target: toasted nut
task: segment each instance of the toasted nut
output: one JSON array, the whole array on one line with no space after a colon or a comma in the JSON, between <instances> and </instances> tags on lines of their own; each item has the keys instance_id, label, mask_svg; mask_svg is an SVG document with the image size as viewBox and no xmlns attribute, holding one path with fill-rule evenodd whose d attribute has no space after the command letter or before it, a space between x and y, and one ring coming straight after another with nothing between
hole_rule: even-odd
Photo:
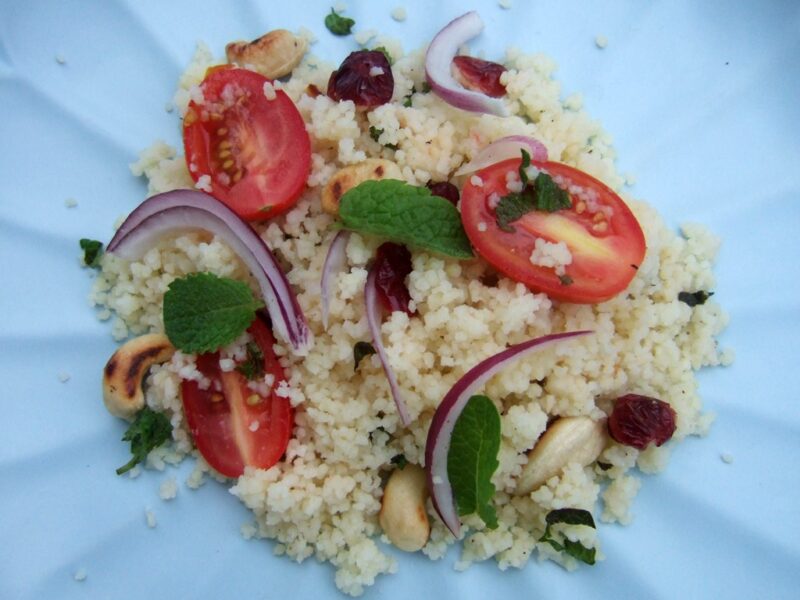
<instances>
[{"instance_id":1,"label":"toasted nut","mask_svg":"<svg viewBox=\"0 0 800 600\"><path fill-rule=\"evenodd\" d=\"M393 545L402 550L412 552L419 550L426 544L430 534L430 527L425 507L425 503L428 495L425 471L417 465L409 464L402 469L397 469L391 474L384 491L379 518L379 522L383 530Z\"/></svg>"},{"instance_id":2,"label":"toasted nut","mask_svg":"<svg viewBox=\"0 0 800 600\"><path fill-rule=\"evenodd\" d=\"M322 190L321 197L323 210L331 214L338 214L339 202L344 193L361 183L368 180L395 179L402 179L402 174L399 167L393 162L385 159L368 159L363 162L345 167L333 175Z\"/></svg>"},{"instance_id":3,"label":"toasted nut","mask_svg":"<svg viewBox=\"0 0 800 600\"><path fill-rule=\"evenodd\" d=\"M285 29L279 29L270 32L251 42L238 41L227 44L226 49L227 62L243 66L247 65L269 79L276 79L288 75L300 62L307 49L306 39L298 37Z\"/></svg>"},{"instance_id":4,"label":"toasted nut","mask_svg":"<svg viewBox=\"0 0 800 600\"><path fill-rule=\"evenodd\" d=\"M516 487L516 494L527 494L540 486L548 479L560 473L568 463L577 463L585 467L595 461L607 444L607 435L605 423L582 416L580 417L561 417L546 430L529 454L528 463L524 466Z\"/></svg>"},{"instance_id":5,"label":"toasted nut","mask_svg":"<svg viewBox=\"0 0 800 600\"><path fill-rule=\"evenodd\" d=\"M169 360L174 353L175 349L164 334L148 334L130 340L117 349L108 361L103 372L103 398L106 408L112 415L123 418L131 418L144 407L144 392L142 388L142 381L148 369L154 364Z\"/></svg>"}]
</instances>

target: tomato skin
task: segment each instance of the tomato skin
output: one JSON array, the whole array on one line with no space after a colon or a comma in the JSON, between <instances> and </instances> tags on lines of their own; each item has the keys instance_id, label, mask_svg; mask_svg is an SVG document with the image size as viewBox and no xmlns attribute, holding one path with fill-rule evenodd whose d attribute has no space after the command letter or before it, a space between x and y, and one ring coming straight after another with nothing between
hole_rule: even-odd
<instances>
[{"instance_id":1,"label":"tomato skin","mask_svg":"<svg viewBox=\"0 0 800 600\"><path fill-rule=\"evenodd\" d=\"M186 162L191 176L196 183L204 174L210 176L211 194L226 204L244 219L254 221L270 218L291 208L305 188L311 165L311 145L302 117L292 101L283 91L275 90L275 99L267 100L263 85L270 81L257 73L245 69L220 67L209 69L200 87L204 100L202 104L191 101L183 121L183 137Z\"/></svg>"},{"instance_id":2,"label":"tomato skin","mask_svg":"<svg viewBox=\"0 0 800 600\"><path fill-rule=\"evenodd\" d=\"M562 163L533 161L534 166L594 194L598 204L608 212L586 210L586 205L572 194L572 208L550 213L534 210L513 223L513 232L502 231L497 225L494 209L489 206L489 198L494 192L501 197L508 193L505 175L510 171L518 171L521 159L511 159L491 166L477 173L484 185L478 187L468 180L462 191L461 214L466 233L479 254L503 274L559 301L578 303L596 303L610 299L625 289L633 278L646 250L645 238L638 221L623 200L606 185L585 173ZM572 263L565 268L568 285L556 274L553 268L535 265L529 261L537 237L553 243L565 241L572 256ZM598 212L602 214L603 226L593 220Z\"/></svg>"},{"instance_id":3,"label":"tomato skin","mask_svg":"<svg viewBox=\"0 0 800 600\"><path fill-rule=\"evenodd\" d=\"M287 378L274 353L273 347L275 340L270 330L259 318L248 329L264 355L264 371L275 377L269 397L259 396L259 403L249 404L246 400L255 393L248 387L246 378L237 371L222 372L219 367L219 353L213 353L197 356L197 368L212 382L208 390L201 389L196 381L186 380L181 381L181 397L188 425L196 447L209 465L225 476L235 478L242 475L246 466L266 469L278 462L284 453L290 439L293 425L292 409L288 399L277 396L276 391L280 382ZM253 432L250 425L258 422L258 428Z\"/></svg>"}]
</instances>

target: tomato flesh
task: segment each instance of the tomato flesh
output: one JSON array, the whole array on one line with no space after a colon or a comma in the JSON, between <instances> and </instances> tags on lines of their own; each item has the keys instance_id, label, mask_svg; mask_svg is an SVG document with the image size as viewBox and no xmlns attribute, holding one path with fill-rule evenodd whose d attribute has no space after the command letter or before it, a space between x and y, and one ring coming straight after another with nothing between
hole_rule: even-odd
<instances>
[{"instance_id":1,"label":"tomato flesh","mask_svg":"<svg viewBox=\"0 0 800 600\"><path fill-rule=\"evenodd\" d=\"M280 382L285 380L285 374L274 353L273 347L275 340L270 330L259 318L248 329L264 356L263 370L275 378L269 396L262 396L249 388L247 379L237 370L224 372L219 369L219 353L201 354L197 359L197 369L212 382L208 389L201 389L197 381L187 380L181 381L181 397L188 425L196 447L208 464L225 476L233 478L241 476L246 466L266 469L278 462L285 451L290 438L293 424L292 410L288 399L277 396L276 391Z\"/></svg>"},{"instance_id":2,"label":"tomato flesh","mask_svg":"<svg viewBox=\"0 0 800 600\"><path fill-rule=\"evenodd\" d=\"M627 287L644 257L646 246L644 235L636 218L622 199L606 185L585 173L562 163L533 161L533 166L551 175L561 187L570 190L572 207L554 212L531 211L512 223L512 231L504 231L498 227L491 198L508 194L506 174L518 171L521 159L510 159L491 166L477 173L483 185L474 185L471 177L462 191L461 213L466 233L479 254L503 274L557 300L578 303L594 303L609 300ZM565 273L557 274L555 268L535 264L530 261L538 237L552 243L565 242L573 261L564 267Z\"/></svg>"},{"instance_id":3,"label":"tomato flesh","mask_svg":"<svg viewBox=\"0 0 800 600\"><path fill-rule=\"evenodd\" d=\"M289 97L282 91L276 89L274 99L267 99L263 87L269 80L252 71L235 68L211 68L200 86L203 96L203 103L190 102L183 123L183 136L186 161L191 176L197 183L203 176L210 177L211 194L226 204L243 218L252 221L262 220L284 212L292 207L303 190L310 170L311 160L310 142L302 117Z\"/></svg>"}]
</instances>

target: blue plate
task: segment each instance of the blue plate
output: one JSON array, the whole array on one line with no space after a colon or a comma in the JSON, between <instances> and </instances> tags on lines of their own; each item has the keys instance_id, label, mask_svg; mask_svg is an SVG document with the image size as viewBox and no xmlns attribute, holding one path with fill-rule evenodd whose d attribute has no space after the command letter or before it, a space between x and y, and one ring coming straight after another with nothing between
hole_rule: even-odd
<instances>
[{"instance_id":1,"label":"blue plate","mask_svg":"<svg viewBox=\"0 0 800 600\"><path fill-rule=\"evenodd\" d=\"M456 551L436 564L418 556L401 555L398 575L381 578L365 597L730 598L796 598L800 550L800 423L798 386L792 374L798 368L800 243L800 8L796 2L677 1L668 3L515 0L509 11L492 2L475 2L487 27L476 46L492 58L510 44L555 57L565 94L583 91L587 109L615 136L620 170L638 176L633 193L657 206L671 224L699 220L724 238L715 293L733 320L721 343L738 351L734 367L699 374L706 407L719 415L708 437L679 445L665 474L645 479L631 527L601 526L606 561L571 574L552 564L530 563L525 569L500 572L492 561L458 575L452 569ZM3 265L0 317L2 408L0 427L0 598L234 598L337 597L332 568L309 561L301 566L273 555L271 542L243 540L238 529L250 513L214 481L192 494L184 487L170 504L158 500L158 485L170 474L184 480L189 465L172 474L147 472L136 481L116 477L113 469L127 460L122 424L102 409L99 370L114 348L107 326L96 321L86 301L91 275L78 267L78 238L109 239L113 222L144 199L144 184L130 175L127 165L157 137L178 144L178 118L164 110L197 39L205 40L218 54L231 39L252 38L272 28L307 26L320 37L313 52L337 60L356 47L352 38L333 38L321 25L330 2L90 1L43 0L0 4L0 255ZM460 2L399 1L409 14L402 24L388 17L394 4L351 2L348 12L361 28L376 28L402 39L407 50L424 43L447 21L468 9ZM145 506L157 514L158 528L145 527ZM609 38L606 50L594 46L597 34ZM88 578L77 583L72 576L83 568ZM720 461L721 452L733 456L732 465ZM66 208L65 199L76 198L78 207Z\"/></svg>"}]
</instances>

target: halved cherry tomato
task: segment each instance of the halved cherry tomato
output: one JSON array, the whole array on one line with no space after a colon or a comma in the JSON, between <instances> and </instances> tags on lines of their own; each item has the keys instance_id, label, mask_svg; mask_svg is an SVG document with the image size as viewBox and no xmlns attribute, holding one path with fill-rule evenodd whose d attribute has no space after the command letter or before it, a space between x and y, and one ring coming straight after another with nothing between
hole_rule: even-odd
<instances>
[{"instance_id":1,"label":"halved cherry tomato","mask_svg":"<svg viewBox=\"0 0 800 600\"><path fill-rule=\"evenodd\" d=\"M183 123L183 136L186 161L192 178L197 181L204 175L210 176L211 193L244 218L251 221L262 220L284 212L293 205L303 190L310 170L311 158L310 141L302 118L289 96L277 89L273 100L267 100L263 87L269 80L252 71L235 68L210 69L200 87L203 93L204 103L190 102Z\"/></svg>"},{"instance_id":2,"label":"halved cherry tomato","mask_svg":"<svg viewBox=\"0 0 800 600\"><path fill-rule=\"evenodd\" d=\"M212 382L208 390L201 389L196 381L184 380L181 384L181 395L186 418L197 449L211 466L225 476L234 478L242 475L246 465L266 469L278 462L285 451L290 438L293 424L292 410L289 401L275 393L280 382L285 380L285 374L274 353L273 346L275 341L269 327L258 317L248 329L264 356L264 372L274 376L273 391L267 396L261 396L248 387L246 378L238 371L220 371L218 353L200 355L197 359L197 368Z\"/></svg>"},{"instance_id":3,"label":"halved cherry tomato","mask_svg":"<svg viewBox=\"0 0 800 600\"><path fill-rule=\"evenodd\" d=\"M589 175L565 164L553 162L533 162L534 166L561 180L561 187L571 188L572 207L554 212L532 211L512 223L514 232L506 232L499 228L489 198L496 194L501 197L508 194L506 173L519 170L521 159L510 159L491 166L477 173L483 186L477 186L468 181L462 191L461 210L462 220L469 239L481 256L505 275L557 300L578 303L596 303L612 298L627 287L644 257L646 244L640 225L627 205L613 190ZM565 242L572 256L572 262L560 277L553 268L534 265L530 259L537 237L552 243Z\"/></svg>"}]
</instances>

